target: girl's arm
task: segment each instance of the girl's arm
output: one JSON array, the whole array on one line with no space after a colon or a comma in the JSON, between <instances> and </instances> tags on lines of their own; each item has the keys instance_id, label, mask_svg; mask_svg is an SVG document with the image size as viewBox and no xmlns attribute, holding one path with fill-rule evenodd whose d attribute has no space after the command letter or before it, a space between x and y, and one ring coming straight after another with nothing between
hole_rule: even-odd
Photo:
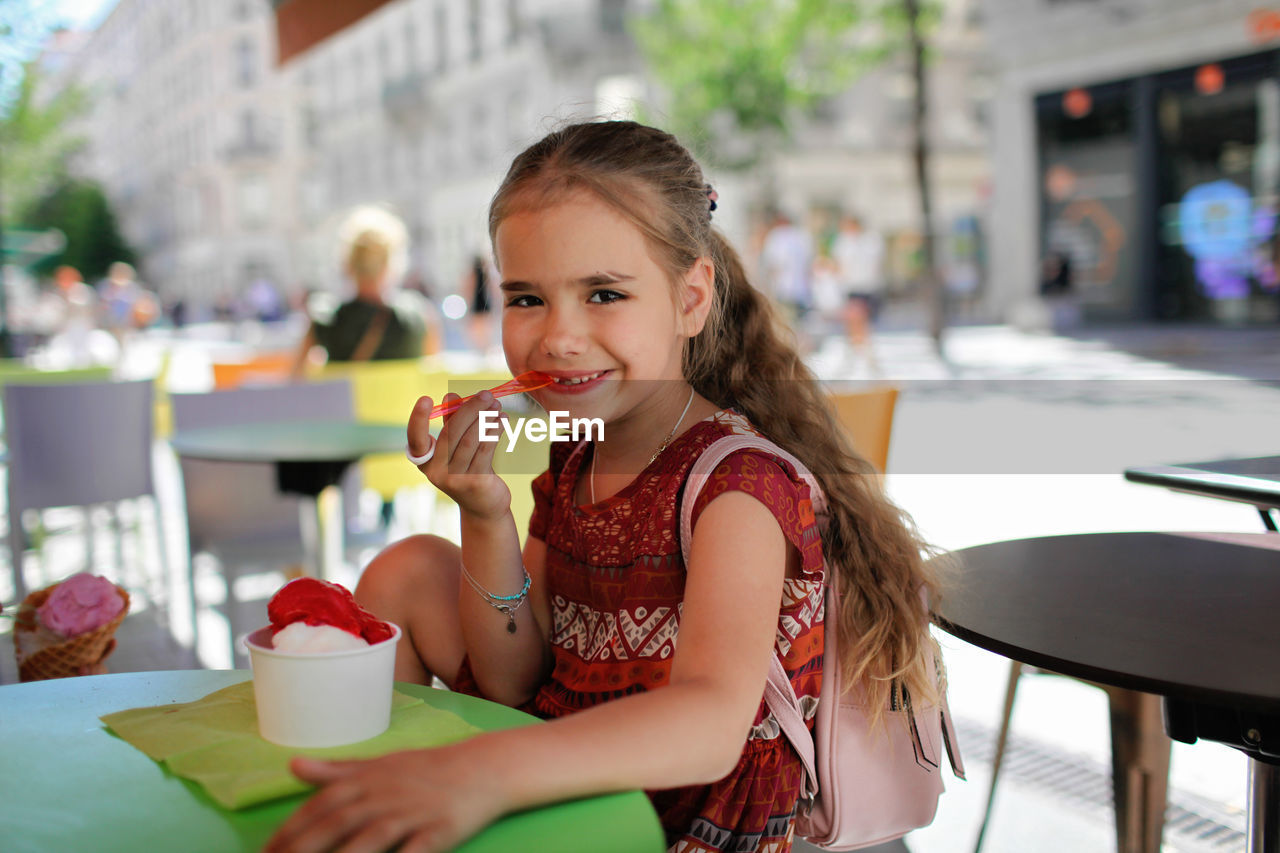
<instances>
[{"instance_id":1,"label":"girl's arm","mask_svg":"<svg viewBox=\"0 0 1280 853\"><path fill-rule=\"evenodd\" d=\"M480 412L501 413L500 404L487 392L483 392L444 419L432 458L419 467L432 483L456 501L460 509L462 563L472 582L464 575L459 586L459 609L463 640L477 682L486 695L507 705L517 705L530 698L545 677L550 656L548 640L534 613L546 611L545 588L542 582L545 547L531 537L523 556L512 512L510 489L493 470L493 456L499 442L480 441ZM410 448L417 456L431 445L430 426L431 398L422 397L411 412L408 429ZM531 576L530 596L511 618L494 607L472 586L471 582L499 597L520 593L524 579L522 564ZM508 631L513 620L516 631Z\"/></svg>"},{"instance_id":2,"label":"girl's arm","mask_svg":"<svg viewBox=\"0 0 1280 853\"><path fill-rule=\"evenodd\" d=\"M324 763L298 758L292 767L301 778L324 787L279 830L269 850L322 850L343 843L389 846L403 840L408 850L449 850L504 813L579 796L636 788L655 789L707 783L723 777L735 767L761 699L774 646L788 544L771 512L752 497L732 491L714 499L701 514L692 544L680 634L669 686L609 702L542 725L490 733L441 749L406 752L371 761Z\"/></svg>"},{"instance_id":3,"label":"girl's arm","mask_svg":"<svg viewBox=\"0 0 1280 853\"><path fill-rule=\"evenodd\" d=\"M546 678L551 659L548 637L549 613L544 581L546 545L530 535L521 553L513 515L509 508L503 517L492 523L461 513L462 564L484 588L498 595L512 595L519 591L523 582L522 563L531 580L528 598L514 615L515 633L509 632L509 617L492 606L463 578L459 588L459 608L464 643L475 679L485 696L509 706L517 706L530 699ZM488 577L501 577L500 586L489 586Z\"/></svg>"}]
</instances>

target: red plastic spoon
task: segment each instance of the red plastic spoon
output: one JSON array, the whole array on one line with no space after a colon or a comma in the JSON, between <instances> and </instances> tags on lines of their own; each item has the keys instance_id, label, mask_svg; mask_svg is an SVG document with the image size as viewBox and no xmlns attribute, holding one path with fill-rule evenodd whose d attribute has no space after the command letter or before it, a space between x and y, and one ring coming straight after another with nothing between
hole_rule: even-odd
<instances>
[{"instance_id":1,"label":"red plastic spoon","mask_svg":"<svg viewBox=\"0 0 1280 853\"><path fill-rule=\"evenodd\" d=\"M538 371L528 371L490 390L491 394L496 398L533 391L548 386L555 381L553 377ZM432 419L450 414L469 400L473 399L477 395L471 395L456 400L440 403L433 407L430 415Z\"/></svg>"}]
</instances>

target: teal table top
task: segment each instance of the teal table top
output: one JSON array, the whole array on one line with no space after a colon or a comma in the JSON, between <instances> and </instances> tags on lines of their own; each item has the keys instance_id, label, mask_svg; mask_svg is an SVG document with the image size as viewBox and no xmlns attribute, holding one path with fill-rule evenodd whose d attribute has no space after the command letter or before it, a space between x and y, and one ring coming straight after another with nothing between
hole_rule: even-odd
<instances>
[{"instance_id":1,"label":"teal table top","mask_svg":"<svg viewBox=\"0 0 1280 853\"><path fill-rule=\"evenodd\" d=\"M249 678L249 671L188 671L131 673L63 679L0 687L0 830L3 848L9 852L66 850L125 851L256 851L305 798L300 795L233 812L221 808L198 787L177 777L105 728L98 716L129 708L196 700L213 691ZM572 801L508 816L465 843L456 853L660 853L665 845L656 813L640 791ZM418 685L396 684L399 688L487 730L537 723L534 717L495 703Z\"/></svg>"},{"instance_id":2,"label":"teal table top","mask_svg":"<svg viewBox=\"0 0 1280 853\"><path fill-rule=\"evenodd\" d=\"M406 424L312 420L303 421L230 425L177 431L170 439L175 452L184 457L217 461L256 462L349 462L371 454L403 451L406 441Z\"/></svg>"}]
</instances>

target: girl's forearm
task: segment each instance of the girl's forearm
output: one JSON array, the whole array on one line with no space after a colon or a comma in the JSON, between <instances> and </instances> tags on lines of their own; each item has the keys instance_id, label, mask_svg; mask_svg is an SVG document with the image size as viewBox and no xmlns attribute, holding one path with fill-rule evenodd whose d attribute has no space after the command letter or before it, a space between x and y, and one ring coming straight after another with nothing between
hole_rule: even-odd
<instances>
[{"instance_id":1,"label":"girl's forearm","mask_svg":"<svg viewBox=\"0 0 1280 853\"><path fill-rule=\"evenodd\" d=\"M486 734L459 746L475 753L469 756L478 772L491 772L505 810L512 811L577 797L633 789L659 789L711 783L729 774L740 758L758 701L735 700L716 684L690 683L661 688L610 702L541 725Z\"/></svg>"},{"instance_id":2,"label":"girl's forearm","mask_svg":"<svg viewBox=\"0 0 1280 853\"><path fill-rule=\"evenodd\" d=\"M546 641L535 619L532 601L527 599L510 617L490 604L463 576L459 589L459 606L463 639L476 680L487 696L508 705L518 705L530 698L544 678L549 654ZM525 574L516 526L510 511L501 519L478 519L464 512L461 519L462 562L466 570L481 587L498 596L514 596L523 586Z\"/></svg>"}]
</instances>

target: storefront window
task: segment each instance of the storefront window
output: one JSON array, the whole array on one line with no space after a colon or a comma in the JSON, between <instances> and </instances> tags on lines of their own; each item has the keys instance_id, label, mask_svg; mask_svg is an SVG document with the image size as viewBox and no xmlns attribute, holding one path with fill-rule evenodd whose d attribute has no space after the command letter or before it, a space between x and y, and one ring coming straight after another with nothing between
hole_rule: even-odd
<instances>
[{"instance_id":1,"label":"storefront window","mask_svg":"<svg viewBox=\"0 0 1280 853\"><path fill-rule=\"evenodd\" d=\"M1092 317L1130 317L1138 308L1133 238L1136 209L1135 149L1132 86L1126 81L1041 95L1036 102L1039 132L1041 219L1041 293L1048 297L1072 298L1080 302Z\"/></svg>"},{"instance_id":2,"label":"storefront window","mask_svg":"<svg viewBox=\"0 0 1280 853\"><path fill-rule=\"evenodd\" d=\"M1274 51L1164 73L1157 78L1156 112L1158 135L1160 241L1157 290L1157 313L1163 317L1226 322L1275 321L1280 303L1280 275L1277 271L1277 195L1280 190L1280 85L1276 79L1280 54Z\"/></svg>"}]
</instances>

